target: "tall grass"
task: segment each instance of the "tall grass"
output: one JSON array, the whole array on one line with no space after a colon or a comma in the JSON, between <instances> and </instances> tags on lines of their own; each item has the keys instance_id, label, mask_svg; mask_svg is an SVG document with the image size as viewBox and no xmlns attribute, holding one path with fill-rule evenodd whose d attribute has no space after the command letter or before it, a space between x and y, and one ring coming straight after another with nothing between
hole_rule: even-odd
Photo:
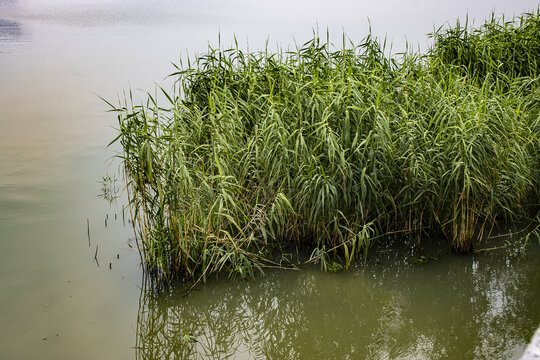
<instances>
[{"instance_id":1,"label":"tall grass","mask_svg":"<svg viewBox=\"0 0 540 360\"><path fill-rule=\"evenodd\" d=\"M488 76L494 76L500 81L512 82L516 77L524 77L535 78L539 75L540 67L539 59L540 49L540 9L533 13L527 13L510 20L501 19L492 14L491 18L478 28L469 28L467 22L463 25L457 22L455 26L447 28L442 27L436 32L431 35L435 43L430 52L434 58L438 58L446 63L458 66L462 72L472 78L484 79Z\"/></svg>"},{"instance_id":2,"label":"tall grass","mask_svg":"<svg viewBox=\"0 0 540 360\"><path fill-rule=\"evenodd\" d=\"M453 31L462 34L461 45L473 36L475 44L507 41L524 35L508 22L500 26L504 35L493 39L486 36L497 23L494 19L484 27L463 33L460 26L435 35L436 43L426 56L410 53L399 58L386 55L380 43L369 35L359 46L345 40L339 49L317 37L291 52L280 51L244 52L237 46L231 49L211 49L171 75L178 79L172 93L162 92L169 103L162 107L151 94L144 106L127 103L118 108L119 132L117 139L123 146L122 162L143 260L152 272L168 280L175 278L203 279L212 272L227 271L250 277L263 267L283 265L273 259L271 250L277 245L292 244L312 247L314 255L324 260L329 252L340 256L347 267L366 253L374 240L395 232L421 239L440 232L448 238L456 252L470 252L475 241L491 229L496 220L521 221L529 218L538 200L539 139L539 94L535 65L540 55L532 47L528 56L529 70L523 70L523 61L505 72L505 81L499 81L501 67L476 70L477 63L452 54L460 46L451 41ZM539 14L524 16L518 21L520 28L537 29L532 36L539 36ZM507 64L505 52L489 59Z\"/></svg>"}]
</instances>

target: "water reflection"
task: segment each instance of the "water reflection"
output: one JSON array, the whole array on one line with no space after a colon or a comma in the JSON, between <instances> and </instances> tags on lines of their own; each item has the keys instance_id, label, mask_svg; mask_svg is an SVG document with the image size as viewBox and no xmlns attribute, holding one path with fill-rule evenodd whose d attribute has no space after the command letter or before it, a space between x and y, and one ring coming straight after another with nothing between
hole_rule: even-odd
<instances>
[{"instance_id":1,"label":"water reflection","mask_svg":"<svg viewBox=\"0 0 540 360\"><path fill-rule=\"evenodd\" d=\"M25 34L23 30L23 27L21 23L14 21L2 19L0 17L0 41L19 41L23 39ZM0 5L3 4L1 1Z\"/></svg>"},{"instance_id":2,"label":"water reflection","mask_svg":"<svg viewBox=\"0 0 540 360\"><path fill-rule=\"evenodd\" d=\"M137 325L137 359L185 358L189 359L226 358L253 359L307 359L311 358L344 359L364 358L379 359L443 359L450 358L509 359L519 357L540 319L538 264L531 260L513 260L507 263L504 257L476 259L472 257L458 258L453 256L425 266L404 265L402 261L369 266L365 269L339 274L320 274L315 268L292 273L274 272L253 282L221 280L207 284L184 298L181 291L172 291L165 294L152 291L150 284L144 283L141 291Z\"/></svg>"}]
</instances>

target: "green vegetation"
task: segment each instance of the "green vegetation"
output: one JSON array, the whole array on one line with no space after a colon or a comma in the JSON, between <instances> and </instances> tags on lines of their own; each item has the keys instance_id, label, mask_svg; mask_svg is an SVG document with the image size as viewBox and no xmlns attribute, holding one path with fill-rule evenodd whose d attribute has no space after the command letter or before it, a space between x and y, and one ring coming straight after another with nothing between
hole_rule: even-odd
<instances>
[{"instance_id":1,"label":"green vegetation","mask_svg":"<svg viewBox=\"0 0 540 360\"><path fill-rule=\"evenodd\" d=\"M455 27L443 30L441 29L432 35L435 41L435 45L431 52L433 56L448 64L459 66L462 75L482 80L489 76L496 77L498 81L502 81L511 84L515 78L524 77L535 79L539 74L539 67L540 39L538 35L540 30L540 15L536 14L526 14L511 21L498 20L494 15L481 28L473 29L463 26L458 22Z\"/></svg>"},{"instance_id":2,"label":"green vegetation","mask_svg":"<svg viewBox=\"0 0 540 360\"><path fill-rule=\"evenodd\" d=\"M416 265L424 265L428 263L432 260L438 260L435 258L423 255L422 255L418 257L414 256L409 257L409 263Z\"/></svg>"},{"instance_id":3,"label":"green vegetation","mask_svg":"<svg viewBox=\"0 0 540 360\"><path fill-rule=\"evenodd\" d=\"M122 164L142 258L148 269L161 278L205 279L211 272L226 271L250 277L264 266L283 266L272 259L271 248L278 244L294 244L313 248L312 259L330 264L329 254L340 257L347 268L359 257L365 257L372 242L390 233L419 239L443 233L457 252L469 252L475 243L488 234L496 221L529 221L538 212L540 108L537 63L540 58L540 12L507 23L493 19L475 31L458 26L433 33L434 45L425 55L410 53L397 57L387 56L381 44L369 35L359 46L344 40L340 50L317 37L292 52L244 52L238 48L212 50L171 75L178 79L172 95L163 91L170 104L162 108L150 94L144 107L127 103L118 109L119 129L117 140L123 145Z\"/></svg>"}]
</instances>

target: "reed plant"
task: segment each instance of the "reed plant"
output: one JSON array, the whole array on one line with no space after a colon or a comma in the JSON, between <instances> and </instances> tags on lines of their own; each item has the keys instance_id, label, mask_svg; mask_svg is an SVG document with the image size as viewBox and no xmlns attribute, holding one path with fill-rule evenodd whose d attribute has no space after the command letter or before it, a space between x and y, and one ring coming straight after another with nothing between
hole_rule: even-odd
<instances>
[{"instance_id":1,"label":"reed plant","mask_svg":"<svg viewBox=\"0 0 540 360\"><path fill-rule=\"evenodd\" d=\"M518 17L508 20L503 17L498 19L493 12L491 18L480 27L472 28L468 26L468 20L463 25L458 21L455 26L440 28L431 35L434 45L430 50L430 55L434 58L459 67L462 73L470 78L475 78L481 81L488 76L503 82L512 82L515 78L522 77L535 78L539 75L540 67L540 39L538 35L540 31L540 9L534 12L522 14Z\"/></svg>"},{"instance_id":2,"label":"reed plant","mask_svg":"<svg viewBox=\"0 0 540 360\"><path fill-rule=\"evenodd\" d=\"M494 68L477 64L478 59L457 49L469 40L491 46L484 38L497 24L493 20L482 28L464 34L459 26L437 35L434 46L426 55L408 53L398 56L386 55L384 46L370 35L357 46L345 38L340 49L314 35L313 39L291 51L244 52L237 45L230 49L209 48L207 53L175 69L176 88L162 94L168 104L158 104L157 97L149 94L146 104L136 106L127 95L125 103L117 107L119 124L117 140L123 145L121 159L142 258L150 271L162 278L204 279L213 272L226 271L249 277L266 266L283 266L271 249L288 244L313 248L313 259L324 261L332 254L341 258L346 267L365 255L374 240L392 232L419 239L443 233L457 252L468 252L498 221L523 221L533 216L538 199L540 117L536 65L540 55L534 49L525 54L497 52L490 61L508 64ZM506 22L499 29L510 44L534 30L539 37L538 14L521 17L515 27ZM455 45L453 31L461 34ZM498 80L504 70L505 82Z\"/></svg>"}]
</instances>

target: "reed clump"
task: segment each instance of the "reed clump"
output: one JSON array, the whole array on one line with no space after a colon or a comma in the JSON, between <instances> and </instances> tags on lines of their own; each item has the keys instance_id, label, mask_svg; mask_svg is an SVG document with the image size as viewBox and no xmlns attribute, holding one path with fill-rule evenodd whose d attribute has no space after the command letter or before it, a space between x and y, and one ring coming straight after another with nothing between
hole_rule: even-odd
<instances>
[{"instance_id":1,"label":"reed clump","mask_svg":"<svg viewBox=\"0 0 540 360\"><path fill-rule=\"evenodd\" d=\"M446 28L439 28L437 32L431 34L435 44L430 52L432 56L445 62L459 67L462 74L472 78L482 80L489 76L494 77L500 81L511 83L516 78L521 77L536 78L539 74L540 39L538 35L540 31L540 9L533 13L527 13L510 20L501 19L492 14L491 18L478 28L470 28L467 22L463 25L458 22L455 26Z\"/></svg>"},{"instance_id":2,"label":"reed clump","mask_svg":"<svg viewBox=\"0 0 540 360\"><path fill-rule=\"evenodd\" d=\"M324 262L330 252L339 256L347 268L357 258L365 255L374 240L392 232L418 238L443 233L457 252L467 252L498 220L525 221L536 209L528 205L538 203L540 111L536 64L540 56L533 46L527 55L488 51L477 44L499 48L488 36L497 23L493 20L485 26L466 34L458 27L436 33L434 47L425 55L409 53L398 58L386 55L380 43L369 35L359 46L344 40L342 48L337 49L317 36L294 51L243 52L238 46L231 49L212 49L172 74L178 80L172 93L163 92L169 104L159 107L155 96L148 95L147 104L118 106L119 132L117 139L123 145L122 163L142 257L149 270L163 278L203 279L212 272L226 271L248 276L266 266L283 266L271 256L273 247L287 243L313 248L313 257ZM512 43L535 31L536 43L540 34L538 14L523 16L512 25L503 22L499 38ZM468 40L477 45L470 53L483 55L480 60L457 49L454 40L464 48ZM508 64L495 68L476 63L489 62ZM464 36L454 39L453 31Z\"/></svg>"}]
</instances>

